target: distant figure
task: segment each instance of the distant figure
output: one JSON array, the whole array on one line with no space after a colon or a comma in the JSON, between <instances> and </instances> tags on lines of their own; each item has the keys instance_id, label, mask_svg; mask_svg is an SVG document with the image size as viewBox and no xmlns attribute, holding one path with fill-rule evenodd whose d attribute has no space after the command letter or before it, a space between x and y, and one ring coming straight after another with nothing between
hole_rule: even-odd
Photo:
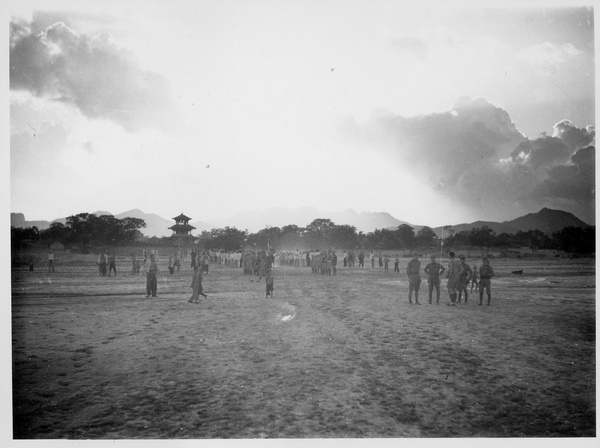
<instances>
[{"instance_id":1,"label":"distant figure","mask_svg":"<svg viewBox=\"0 0 600 448\"><path fill-rule=\"evenodd\" d=\"M380 251L378 257L379 268L382 268L383 266L383 261L382 254Z\"/></svg>"},{"instance_id":2,"label":"distant figure","mask_svg":"<svg viewBox=\"0 0 600 448\"><path fill-rule=\"evenodd\" d=\"M153 297L157 297L157 275L160 271L158 264L156 263L154 254L150 254L150 261L145 263L143 268L145 273L147 277L146 290L147 294L146 297L150 297L150 293Z\"/></svg>"},{"instance_id":3,"label":"distant figure","mask_svg":"<svg viewBox=\"0 0 600 448\"><path fill-rule=\"evenodd\" d=\"M483 297L483 293L484 289L486 290L488 299L487 304L489 307L491 300L491 279L494 275L493 269L490 265L487 257L483 257L482 261L483 263L479 271L480 282L479 291L479 305L482 305Z\"/></svg>"},{"instance_id":4,"label":"distant figure","mask_svg":"<svg viewBox=\"0 0 600 448\"><path fill-rule=\"evenodd\" d=\"M108 276L110 277L111 270L114 271L115 277L117 276L116 267L116 257L114 252L111 252L110 256L108 258Z\"/></svg>"},{"instance_id":5,"label":"distant figure","mask_svg":"<svg viewBox=\"0 0 600 448\"><path fill-rule=\"evenodd\" d=\"M260 260L259 271L259 276L258 283L264 277L266 277L267 263L266 259L264 257Z\"/></svg>"},{"instance_id":6,"label":"distant figure","mask_svg":"<svg viewBox=\"0 0 600 448\"><path fill-rule=\"evenodd\" d=\"M170 255L169 260L168 268L170 275L173 275L174 271L173 260L173 256L171 256Z\"/></svg>"},{"instance_id":7,"label":"distant figure","mask_svg":"<svg viewBox=\"0 0 600 448\"><path fill-rule=\"evenodd\" d=\"M436 262L436 258L435 254L430 256L431 262L425 266L424 272L428 275L429 299L429 304L433 303L432 302L432 297L433 289L436 288L436 296L437 300L436 303L439 304L440 296L440 277L446 270L442 265Z\"/></svg>"},{"instance_id":8,"label":"distant figure","mask_svg":"<svg viewBox=\"0 0 600 448\"><path fill-rule=\"evenodd\" d=\"M456 260L454 252L449 252L448 277L447 287L450 298L450 303L447 304L450 306L454 306L457 298L457 290L460 273L462 272L462 267L460 261Z\"/></svg>"},{"instance_id":9,"label":"distant figure","mask_svg":"<svg viewBox=\"0 0 600 448\"><path fill-rule=\"evenodd\" d=\"M361 251L358 257L359 263L359 268L364 268L364 259L365 257L363 252Z\"/></svg>"},{"instance_id":10,"label":"distant figure","mask_svg":"<svg viewBox=\"0 0 600 448\"><path fill-rule=\"evenodd\" d=\"M54 262L55 260L55 256L54 252L51 248L47 256L48 266L48 272L50 272L54 273L55 271L55 266ZM33 268L33 263L31 263L30 265L30 269L32 272Z\"/></svg>"},{"instance_id":11,"label":"distant figure","mask_svg":"<svg viewBox=\"0 0 600 448\"><path fill-rule=\"evenodd\" d=\"M199 303L199 295L202 295L206 300L207 296L204 292L203 294L202 277L202 270L197 266L195 266L192 280L191 287L193 291L192 295L188 302L193 303Z\"/></svg>"},{"instance_id":12,"label":"distant figure","mask_svg":"<svg viewBox=\"0 0 600 448\"><path fill-rule=\"evenodd\" d=\"M370 253L370 260L372 269L374 268L375 258L372 250Z\"/></svg>"},{"instance_id":13,"label":"distant figure","mask_svg":"<svg viewBox=\"0 0 600 448\"><path fill-rule=\"evenodd\" d=\"M390 260L387 254L384 257L383 261L384 263L384 271L387 272L388 272L389 262Z\"/></svg>"},{"instance_id":14,"label":"distant figure","mask_svg":"<svg viewBox=\"0 0 600 448\"><path fill-rule=\"evenodd\" d=\"M396 254L394 262L394 273L399 273L399 260L400 262L399 256L400 255Z\"/></svg>"},{"instance_id":15,"label":"distant figure","mask_svg":"<svg viewBox=\"0 0 600 448\"><path fill-rule=\"evenodd\" d=\"M136 263L137 261L135 253L132 253L131 256L132 269L131 272L132 275L136 275Z\"/></svg>"},{"instance_id":16,"label":"distant figure","mask_svg":"<svg viewBox=\"0 0 600 448\"><path fill-rule=\"evenodd\" d=\"M338 258L335 252L335 251L332 250L331 253L331 261L332 271L332 275L336 275L337 273L337 264Z\"/></svg>"},{"instance_id":17,"label":"distant figure","mask_svg":"<svg viewBox=\"0 0 600 448\"><path fill-rule=\"evenodd\" d=\"M97 262L99 268L99 272L100 276L106 276L107 270L107 257L104 250L102 250Z\"/></svg>"},{"instance_id":18,"label":"distant figure","mask_svg":"<svg viewBox=\"0 0 600 448\"><path fill-rule=\"evenodd\" d=\"M413 253L413 257L408 263L406 270L409 280L409 304L412 304L412 294L414 290L415 296L415 304L420 305L420 303L418 300L418 293L420 286L421 280L419 270L420 272L420 267L419 254L415 251Z\"/></svg>"},{"instance_id":19,"label":"distant figure","mask_svg":"<svg viewBox=\"0 0 600 448\"><path fill-rule=\"evenodd\" d=\"M459 259L462 267L462 271L459 277L457 289L458 289L458 297L457 303L461 303L461 296L465 295L464 296L464 300L466 305L468 298L468 294L467 292L468 288L468 284L472 277L472 271L469 265L465 261L465 256L460 254Z\"/></svg>"},{"instance_id":20,"label":"distant figure","mask_svg":"<svg viewBox=\"0 0 600 448\"><path fill-rule=\"evenodd\" d=\"M180 271L181 263L181 252L180 250L179 254L175 254L174 259L174 268L176 268L178 273Z\"/></svg>"},{"instance_id":21,"label":"distant figure","mask_svg":"<svg viewBox=\"0 0 600 448\"><path fill-rule=\"evenodd\" d=\"M473 293L473 289L475 289L475 293L479 291L479 275L477 266L475 265L473 268L473 272L471 280L471 293Z\"/></svg>"},{"instance_id":22,"label":"distant figure","mask_svg":"<svg viewBox=\"0 0 600 448\"><path fill-rule=\"evenodd\" d=\"M345 250L343 253L343 266L346 267L348 266L348 254Z\"/></svg>"},{"instance_id":23,"label":"distant figure","mask_svg":"<svg viewBox=\"0 0 600 448\"><path fill-rule=\"evenodd\" d=\"M274 299L274 279L273 274L271 269L270 268L267 272L266 281L266 298L270 297Z\"/></svg>"},{"instance_id":24,"label":"distant figure","mask_svg":"<svg viewBox=\"0 0 600 448\"><path fill-rule=\"evenodd\" d=\"M195 249L192 249L191 254L191 267L193 270L196 265L197 267L196 257L197 253L196 255Z\"/></svg>"}]
</instances>

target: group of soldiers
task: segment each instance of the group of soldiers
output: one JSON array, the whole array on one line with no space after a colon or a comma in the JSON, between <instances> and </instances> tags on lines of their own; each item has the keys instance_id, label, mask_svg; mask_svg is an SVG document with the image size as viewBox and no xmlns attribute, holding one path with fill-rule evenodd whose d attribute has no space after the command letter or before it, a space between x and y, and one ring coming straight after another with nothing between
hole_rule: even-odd
<instances>
[{"instance_id":1,"label":"group of soldiers","mask_svg":"<svg viewBox=\"0 0 600 448\"><path fill-rule=\"evenodd\" d=\"M243 268L245 274L257 275L259 283L264 276L267 285L266 296L273 297L274 285L272 270L275 265L306 267L311 267L312 272L324 275L337 275L338 256L333 249L274 253L274 250L255 252L248 251L231 253L222 251L191 250L191 266L194 271L192 286L194 293L189 302L198 303L198 296L202 294L202 274L208 271L209 262L214 262L233 267ZM428 303L432 305L434 289L436 293L436 303L440 304L440 295L441 275L446 274L450 306L468 302L468 285L471 284L471 292L479 292L479 305L483 304L484 290L487 295L487 305L491 304L491 279L494 273L487 257L483 257L481 268L471 267L465 262L465 255L460 255L457 260L454 252L449 252L449 259L447 268L436 262L436 254L430 255L430 262L424 268L428 284ZM158 255L157 251L143 249L143 263L138 260L135 254L131 254L132 275L139 275L142 270L147 276L147 297L156 297L157 283L157 275L160 271L156 259ZM414 252L405 270L409 280L409 303L413 304L413 293L415 299L414 304L420 305L419 298L421 262L419 252ZM111 272L117 275L115 253L102 250L97 261L100 276L111 276ZM372 269L378 259L378 265L388 272L390 257L379 252L377 257L372 250L368 256ZM181 267L181 260L188 253L180 251L169 257L169 271L171 275ZM343 251L343 262L345 267L354 267L356 258L353 251ZM54 254L51 250L48 255L48 265L50 273L54 271ZM361 251L358 256L359 267L364 267L365 254ZM394 259L394 272L399 273L399 256L397 253Z\"/></svg>"},{"instance_id":2,"label":"group of soldiers","mask_svg":"<svg viewBox=\"0 0 600 448\"><path fill-rule=\"evenodd\" d=\"M482 265L478 271L476 266L472 269L465 261L464 255L460 255L457 261L454 252L449 252L448 269L436 262L436 255L430 255L431 262L425 266L424 271L427 276L429 291L429 304L432 304L433 289L436 289L436 303L439 304L440 298L440 292L441 276L446 272L448 281L447 288L450 299L449 306L454 306L464 298L464 303L468 303L468 286L471 282L471 290L479 291L479 305L482 305L484 290L487 294L487 305L491 305L491 279L494 273L487 257L482 257ZM420 305L418 297L421 280L420 273L421 264L418 253L414 252L413 257L409 262L406 269L406 273L409 279L409 303L413 304L412 297L414 291L415 304Z\"/></svg>"}]
</instances>

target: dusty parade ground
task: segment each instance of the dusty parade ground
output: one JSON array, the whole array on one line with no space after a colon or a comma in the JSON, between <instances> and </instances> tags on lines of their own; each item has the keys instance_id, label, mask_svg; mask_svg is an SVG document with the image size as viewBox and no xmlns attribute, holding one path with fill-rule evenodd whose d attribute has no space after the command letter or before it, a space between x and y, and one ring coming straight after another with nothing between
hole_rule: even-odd
<instances>
[{"instance_id":1,"label":"dusty parade ground","mask_svg":"<svg viewBox=\"0 0 600 448\"><path fill-rule=\"evenodd\" d=\"M427 305L426 281L421 286L421 306L408 305L407 259L401 260L399 275L379 269L338 268L338 276L313 275L308 268L275 267L275 299L266 299L264 280L213 264L203 283L209 298L196 305L189 303L191 275L188 257L181 271L170 276L161 257L157 298L145 298L145 276L132 276L124 256L118 263L118 277L98 277L94 256L58 254L55 273L49 274L41 264L30 273L24 265L12 270L13 438L27 439L415 438L450 437L596 437L595 263L594 259L490 260L494 270L492 306L478 306L475 293L466 305L446 306L447 294L443 291L441 305ZM511 276L510 270L524 268L523 277Z\"/></svg>"}]
</instances>

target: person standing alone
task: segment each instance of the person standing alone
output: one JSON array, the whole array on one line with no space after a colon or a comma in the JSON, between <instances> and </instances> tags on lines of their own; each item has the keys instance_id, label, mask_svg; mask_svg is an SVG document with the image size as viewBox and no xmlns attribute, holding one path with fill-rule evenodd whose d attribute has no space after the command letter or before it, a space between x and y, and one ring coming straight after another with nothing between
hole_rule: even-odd
<instances>
[{"instance_id":1,"label":"person standing alone","mask_svg":"<svg viewBox=\"0 0 600 448\"><path fill-rule=\"evenodd\" d=\"M413 257L408 263L406 270L409 280L409 303L412 304L412 294L414 290L415 296L415 304L420 305L420 303L418 300L418 293L420 286L421 280L419 270L420 272L420 261L418 260L419 256L418 252L413 252Z\"/></svg>"},{"instance_id":2,"label":"person standing alone","mask_svg":"<svg viewBox=\"0 0 600 448\"><path fill-rule=\"evenodd\" d=\"M157 263L156 263L154 254L151 254L149 262L145 263L143 268L146 273L147 278L146 289L147 294L146 297L150 297L150 293L153 297L157 297L157 275L160 271Z\"/></svg>"},{"instance_id":3,"label":"person standing alone","mask_svg":"<svg viewBox=\"0 0 600 448\"><path fill-rule=\"evenodd\" d=\"M48 265L48 272L50 272L54 273L55 271L54 265L55 257L54 251L51 248L50 250L47 257ZM30 270L33 270L31 267Z\"/></svg>"},{"instance_id":4,"label":"person standing alone","mask_svg":"<svg viewBox=\"0 0 600 448\"><path fill-rule=\"evenodd\" d=\"M108 275L110 278L111 272L111 270L114 271L115 277L117 276L116 265L116 259L115 252L111 252L108 258Z\"/></svg>"},{"instance_id":5,"label":"person standing alone","mask_svg":"<svg viewBox=\"0 0 600 448\"><path fill-rule=\"evenodd\" d=\"M483 263L479 270L480 283L479 286L479 305L482 305L483 297L483 292L485 288L487 295L487 304L489 307L491 300L491 279L494 275L493 269L490 265L487 257L483 257L482 261Z\"/></svg>"}]
</instances>

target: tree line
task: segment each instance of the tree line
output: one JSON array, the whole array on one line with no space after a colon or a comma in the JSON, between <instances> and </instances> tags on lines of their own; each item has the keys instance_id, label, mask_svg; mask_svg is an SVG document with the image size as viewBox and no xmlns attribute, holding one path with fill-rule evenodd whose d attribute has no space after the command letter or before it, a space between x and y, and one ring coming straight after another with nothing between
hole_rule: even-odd
<instances>
[{"instance_id":1,"label":"tree line","mask_svg":"<svg viewBox=\"0 0 600 448\"><path fill-rule=\"evenodd\" d=\"M111 215L98 215L86 213L82 213L67 217L66 224L55 222L51 223L48 229L40 231L37 227L23 228L11 227L11 241L13 245L28 241L35 242L59 242L66 245L68 244L80 246L120 246L132 244L139 233L139 229L146 227L146 223L143 219L127 217L122 219L118 219Z\"/></svg>"},{"instance_id":2,"label":"tree line","mask_svg":"<svg viewBox=\"0 0 600 448\"><path fill-rule=\"evenodd\" d=\"M200 245L207 249L219 249L235 251L247 248L258 250L266 250L269 244L276 250L314 249L332 248L362 250L395 250L438 247L443 243L445 248L472 246L502 249L525 247L533 249L549 249L588 254L595 252L595 227L566 227L550 236L539 230L520 231L515 234L502 233L498 235L488 226L473 228L469 231L454 232L450 226L445 226L443 242L430 227L424 226L416 232L412 226L403 224L394 229L377 229L366 234L349 225L337 225L329 219L316 219L304 228L293 224L280 227L268 226L258 232L250 233L233 227L217 228L201 232L198 236ZM133 244L140 229L146 226L144 220L136 218L118 219L110 215L97 216L93 214L83 213L67 217L66 224L52 223L48 229L40 231L36 228L10 228L13 245L23 241L58 242L83 246L119 246ZM164 237L163 242L168 243L171 237Z\"/></svg>"}]
</instances>

